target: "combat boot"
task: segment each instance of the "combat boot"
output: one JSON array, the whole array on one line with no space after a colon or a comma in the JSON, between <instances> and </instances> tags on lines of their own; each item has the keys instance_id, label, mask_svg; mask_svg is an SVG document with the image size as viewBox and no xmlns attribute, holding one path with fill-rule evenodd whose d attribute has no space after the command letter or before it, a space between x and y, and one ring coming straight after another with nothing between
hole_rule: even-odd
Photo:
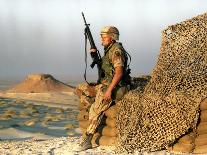
<instances>
[{"instance_id":1,"label":"combat boot","mask_svg":"<svg viewBox=\"0 0 207 155\"><path fill-rule=\"evenodd\" d=\"M81 151L88 150L86 149L91 149L92 147L92 143L91 142L93 135L94 134L85 134L83 137L82 141L80 143L75 149L74 151L80 152Z\"/></svg>"}]
</instances>

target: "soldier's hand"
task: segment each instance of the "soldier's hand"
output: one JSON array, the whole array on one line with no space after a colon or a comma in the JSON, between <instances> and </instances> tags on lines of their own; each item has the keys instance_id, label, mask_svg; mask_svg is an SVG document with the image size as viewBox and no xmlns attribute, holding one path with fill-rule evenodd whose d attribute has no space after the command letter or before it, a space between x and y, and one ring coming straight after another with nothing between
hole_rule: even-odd
<instances>
[{"instance_id":1,"label":"soldier's hand","mask_svg":"<svg viewBox=\"0 0 207 155\"><path fill-rule=\"evenodd\" d=\"M112 100L111 97L111 91L108 90L105 92L104 99L106 102L104 103L107 103L111 101Z\"/></svg>"},{"instance_id":2,"label":"soldier's hand","mask_svg":"<svg viewBox=\"0 0 207 155\"><path fill-rule=\"evenodd\" d=\"M92 52L96 52L98 50L96 49L90 49L90 54Z\"/></svg>"}]
</instances>

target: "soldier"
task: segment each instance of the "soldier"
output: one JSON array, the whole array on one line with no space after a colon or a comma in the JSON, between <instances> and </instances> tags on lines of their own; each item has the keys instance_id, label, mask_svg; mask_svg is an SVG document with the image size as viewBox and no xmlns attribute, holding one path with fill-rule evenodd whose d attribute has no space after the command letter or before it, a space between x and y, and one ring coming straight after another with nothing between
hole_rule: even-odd
<instances>
[{"instance_id":1,"label":"soldier","mask_svg":"<svg viewBox=\"0 0 207 155\"><path fill-rule=\"evenodd\" d=\"M120 100L123 96L129 89L128 85L130 84L130 78L128 70L127 61L128 60L127 53L123 47L121 43L117 42L118 39L119 41L119 32L117 28L113 26L107 26L102 29L100 34L101 38L102 46L104 46L104 55L102 58L102 63L101 67L104 72L104 75L100 78L101 84L97 85L96 87L97 93L95 98L95 102L91 105L89 113L89 121L90 123L85 133L81 142L76 150L77 151L81 151L86 150L92 148L92 146L91 141L94 133L99 125L104 114L102 113L105 111L109 108L113 101L118 100ZM90 52L95 52L96 50L91 48Z\"/></svg>"}]
</instances>

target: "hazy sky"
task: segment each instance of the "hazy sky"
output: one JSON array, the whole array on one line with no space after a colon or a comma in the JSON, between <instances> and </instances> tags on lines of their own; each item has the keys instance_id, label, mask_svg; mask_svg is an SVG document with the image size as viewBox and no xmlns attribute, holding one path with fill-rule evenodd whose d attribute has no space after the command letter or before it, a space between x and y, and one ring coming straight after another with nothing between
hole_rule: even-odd
<instances>
[{"instance_id":1,"label":"hazy sky","mask_svg":"<svg viewBox=\"0 0 207 155\"><path fill-rule=\"evenodd\" d=\"M64 76L68 77L73 75L73 77L77 76L82 77L84 70L84 25L81 14L82 10L84 12L87 20L91 25L90 27L96 44L101 53L103 48L100 44L100 37L99 32L102 27L108 25L114 25L120 30L120 40L123 44L126 50L131 54L132 58L131 66L133 75L150 74L156 62L159 51L161 39L161 31L169 25L175 24L182 21L203 13L207 11L207 0L118 0L32 0L0 0L0 77L17 76L23 77L32 73L49 73L58 77ZM89 69L88 74L95 74L96 72ZM91 60L89 57L89 64Z\"/></svg>"}]
</instances>

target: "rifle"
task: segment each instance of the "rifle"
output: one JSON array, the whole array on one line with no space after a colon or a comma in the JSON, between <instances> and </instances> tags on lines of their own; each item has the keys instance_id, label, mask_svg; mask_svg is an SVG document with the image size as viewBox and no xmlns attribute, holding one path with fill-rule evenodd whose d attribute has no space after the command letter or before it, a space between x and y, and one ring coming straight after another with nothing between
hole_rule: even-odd
<instances>
[{"instance_id":1,"label":"rifle","mask_svg":"<svg viewBox=\"0 0 207 155\"><path fill-rule=\"evenodd\" d=\"M84 33L85 37L85 53L86 55L85 59L86 67L84 75L85 81L89 84L86 79L86 75L87 63L87 38L89 41L90 45L90 49L94 49L97 51L95 52L90 52L91 57L92 59L91 68L93 69L95 65L97 65L98 73L98 77L97 84L99 84L101 79L101 76L103 76L103 72L104 73L102 69L101 70L101 65L102 61L101 60L101 56L98 50L97 49L92 36L89 26L91 25L87 23L83 12L82 11L82 15L85 25Z\"/></svg>"}]
</instances>

